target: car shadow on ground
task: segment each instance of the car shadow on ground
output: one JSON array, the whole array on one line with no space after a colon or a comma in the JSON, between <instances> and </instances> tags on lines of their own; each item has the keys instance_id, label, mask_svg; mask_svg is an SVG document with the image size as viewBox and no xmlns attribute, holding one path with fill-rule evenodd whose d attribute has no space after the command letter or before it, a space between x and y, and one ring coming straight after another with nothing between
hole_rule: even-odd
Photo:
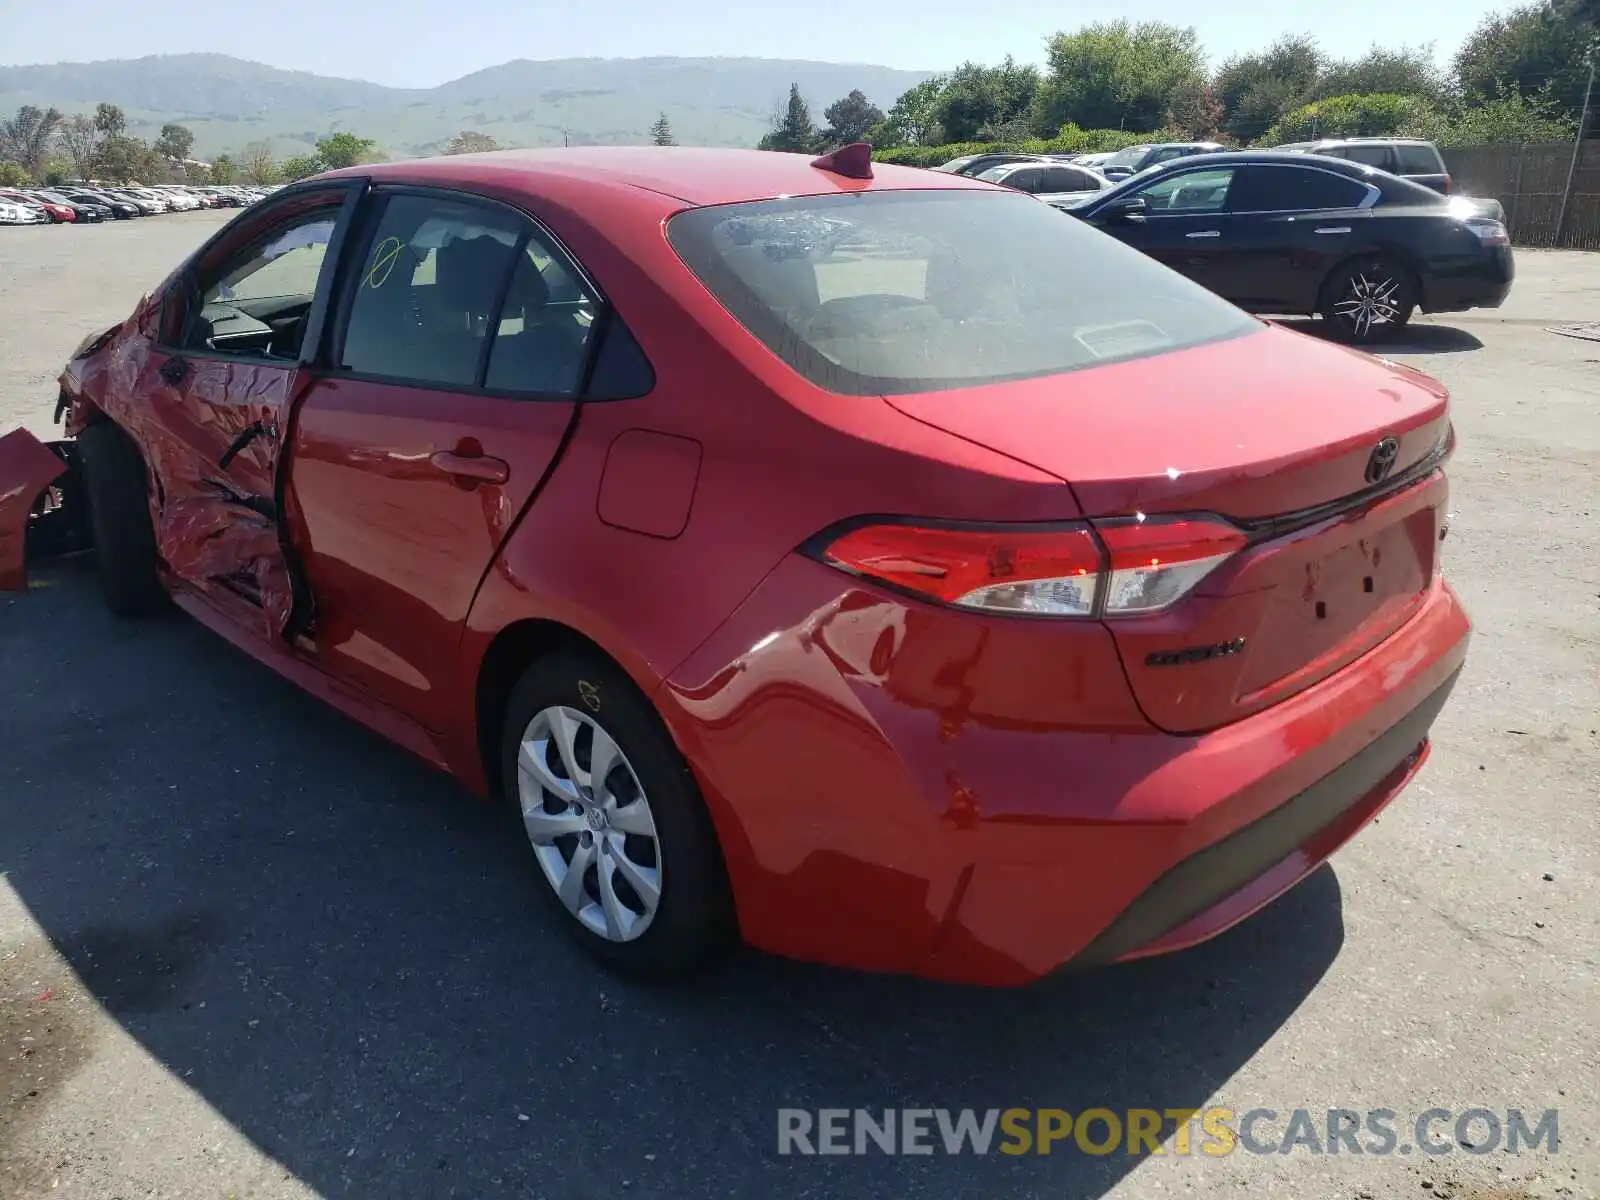
<instances>
[{"instance_id":1,"label":"car shadow on ground","mask_svg":"<svg viewBox=\"0 0 1600 1200\"><path fill-rule=\"evenodd\" d=\"M1390 338L1362 348L1376 355L1387 356L1410 354L1438 354L1466 352L1482 349L1484 344L1472 333L1454 326L1424 322L1409 322L1404 329ZM1274 319L1275 324L1328 341L1335 340L1328 334L1326 322L1311 318Z\"/></svg>"},{"instance_id":2,"label":"car shadow on ground","mask_svg":"<svg viewBox=\"0 0 1600 1200\"><path fill-rule=\"evenodd\" d=\"M1009 992L983 991L839 972L744 954L708 979L664 989L627 984L599 970L552 923L534 889L543 886L499 815L178 616L123 624L102 611L87 559L38 568L33 592L0 602L0 673L7 690L0 762L0 867L47 936L113 1018L247 1137L323 1194L398 1198L917 1195L1099 1196L1138 1165L1129 1154L1087 1155L1061 1144L1049 1157L779 1157L778 1108L1201 1107L1294 1013L1334 959L1343 939L1338 881L1326 867L1251 922L1194 951ZM129 1137L155 1134L130 1112Z\"/></svg>"}]
</instances>

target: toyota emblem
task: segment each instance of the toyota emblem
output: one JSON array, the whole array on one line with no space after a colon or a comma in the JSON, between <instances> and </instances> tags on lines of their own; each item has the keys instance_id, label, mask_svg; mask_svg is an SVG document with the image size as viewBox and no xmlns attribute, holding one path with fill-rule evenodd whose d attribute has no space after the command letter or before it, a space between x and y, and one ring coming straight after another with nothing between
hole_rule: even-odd
<instances>
[{"instance_id":1,"label":"toyota emblem","mask_svg":"<svg viewBox=\"0 0 1600 1200\"><path fill-rule=\"evenodd\" d=\"M1390 475L1397 461L1399 452L1399 442L1393 437L1384 437L1373 449L1368 459L1365 471L1365 479L1370 484L1380 483Z\"/></svg>"}]
</instances>

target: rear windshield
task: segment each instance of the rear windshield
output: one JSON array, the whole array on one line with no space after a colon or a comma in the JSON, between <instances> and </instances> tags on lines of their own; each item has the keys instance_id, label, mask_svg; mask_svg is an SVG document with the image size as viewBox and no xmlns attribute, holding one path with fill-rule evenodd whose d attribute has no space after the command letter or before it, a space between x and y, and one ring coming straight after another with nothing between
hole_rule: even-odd
<instances>
[{"instance_id":1,"label":"rear windshield","mask_svg":"<svg viewBox=\"0 0 1600 1200\"><path fill-rule=\"evenodd\" d=\"M1382 195L1381 204L1387 206L1446 206L1450 202L1444 195L1422 184L1396 176L1384 174L1372 177L1371 181L1379 187Z\"/></svg>"},{"instance_id":2,"label":"rear windshield","mask_svg":"<svg viewBox=\"0 0 1600 1200\"><path fill-rule=\"evenodd\" d=\"M957 190L894 190L762 201L689 210L671 218L666 233L681 258L734 317L788 365L815 385L843 395L901 394L953 389L1054 374L1088 366L1149 356L1244 334L1260 327L1255 319L1185 278L1056 208L1021 193Z\"/></svg>"},{"instance_id":3,"label":"rear windshield","mask_svg":"<svg viewBox=\"0 0 1600 1200\"><path fill-rule=\"evenodd\" d=\"M1125 149L1110 156L1104 164L1108 167L1135 166L1139 164L1152 147L1148 145L1138 145Z\"/></svg>"}]
</instances>

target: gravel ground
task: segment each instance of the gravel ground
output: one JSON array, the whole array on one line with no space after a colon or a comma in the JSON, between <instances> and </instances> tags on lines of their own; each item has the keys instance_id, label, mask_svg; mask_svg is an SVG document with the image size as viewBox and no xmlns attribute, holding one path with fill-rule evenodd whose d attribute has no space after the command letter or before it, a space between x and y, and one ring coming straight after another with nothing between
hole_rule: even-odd
<instances>
[{"instance_id":1,"label":"gravel ground","mask_svg":"<svg viewBox=\"0 0 1600 1200\"><path fill-rule=\"evenodd\" d=\"M1468 669L1437 728L1434 758L1405 796L1335 862L1263 914L1209 945L1169 958L1003 994L836 973L749 955L696 985L655 991L622 984L591 966L541 915L526 862L489 811L178 617L131 629L103 615L86 562L48 565L29 593L0 604L0 1197L133 1198L882 1196L1153 1197L1218 1194L1313 1200L1434 1196L1473 1200L1600 1196L1600 533L1600 343L1544 331L1600 313L1600 255L1521 251L1517 286L1504 309L1421 323L1393 353L1452 385L1460 438L1447 566L1478 624ZM780 1158L775 1150L778 1107L1206 1107L1395 1109L1402 1127L1427 1108L1560 1109L1559 1154L1339 1155L1111 1156ZM220 218L191 213L103 227L0 230L0 431L20 422L45 433L59 365L83 333L115 320Z\"/></svg>"}]
</instances>

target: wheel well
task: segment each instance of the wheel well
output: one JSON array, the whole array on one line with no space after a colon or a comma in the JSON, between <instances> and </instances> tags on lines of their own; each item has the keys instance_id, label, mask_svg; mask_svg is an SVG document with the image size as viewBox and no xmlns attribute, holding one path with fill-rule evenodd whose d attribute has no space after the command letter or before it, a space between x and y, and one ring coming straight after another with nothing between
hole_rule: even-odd
<instances>
[{"instance_id":1,"label":"wheel well","mask_svg":"<svg viewBox=\"0 0 1600 1200\"><path fill-rule=\"evenodd\" d=\"M550 620L529 619L511 624L497 634L485 654L479 671L475 697L477 744L488 792L492 795L501 794L500 738L511 693L529 665L539 658L563 651L580 653L610 663L625 679L631 676L602 647L571 627Z\"/></svg>"},{"instance_id":2,"label":"wheel well","mask_svg":"<svg viewBox=\"0 0 1600 1200\"><path fill-rule=\"evenodd\" d=\"M1334 279L1340 272L1353 263L1368 259L1385 259L1393 262L1407 273L1414 288L1418 310L1426 311L1424 286L1421 274L1409 256L1405 252L1389 247L1381 247L1375 251L1350 255L1334 264L1325 276L1318 292L1318 313L1322 312L1327 306L1329 289Z\"/></svg>"}]
</instances>

